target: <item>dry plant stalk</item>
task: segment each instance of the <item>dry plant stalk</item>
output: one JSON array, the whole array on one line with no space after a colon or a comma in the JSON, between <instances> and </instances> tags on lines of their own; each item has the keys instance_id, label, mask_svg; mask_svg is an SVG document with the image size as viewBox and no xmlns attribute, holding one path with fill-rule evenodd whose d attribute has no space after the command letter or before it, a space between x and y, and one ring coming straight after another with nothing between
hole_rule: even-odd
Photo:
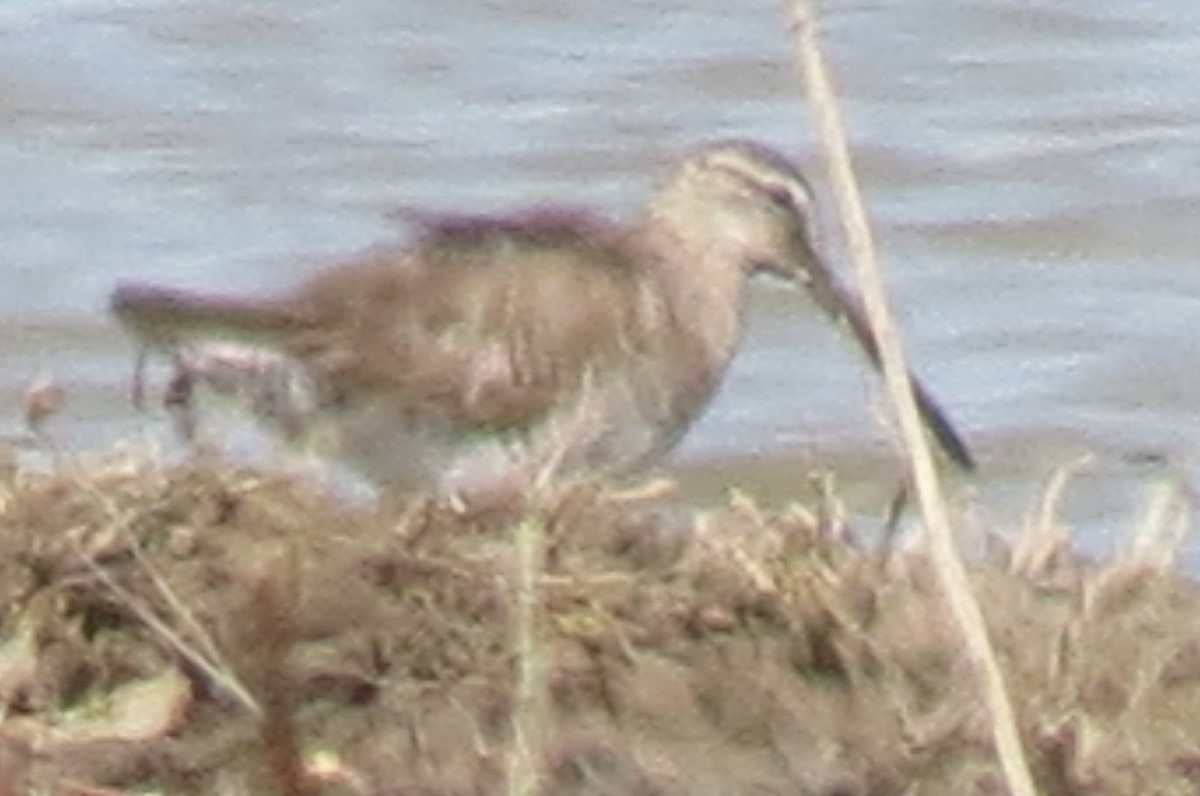
<instances>
[{"instance_id":1,"label":"dry plant stalk","mask_svg":"<svg viewBox=\"0 0 1200 796\"><path fill-rule=\"evenodd\" d=\"M979 674L991 716L997 752L1011 792L1017 796L1033 796L1036 792L1021 742L1015 715L1002 673L954 539L934 462L917 411L901 348L874 253L874 247L852 167L843 124L815 34L815 16L806 0L796 0L792 5L792 26L796 36L798 58L830 173L830 177L867 315L879 347L882 372L897 419L940 583L966 644L967 651Z\"/></svg>"},{"instance_id":2,"label":"dry plant stalk","mask_svg":"<svg viewBox=\"0 0 1200 796\"><path fill-rule=\"evenodd\" d=\"M1042 497L1023 525L1020 533L1011 546L1009 558L1009 571L1015 575L1033 577L1043 574L1071 543L1070 534L1058 517L1066 489L1071 482L1079 473L1093 464L1094 456L1089 453L1056 469L1043 491Z\"/></svg>"},{"instance_id":3,"label":"dry plant stalk","mask_svg":"<svg viewBox=\"0 0 1200 796\"><path fill-rule=\"evenodd\" d=\"M532 514L514 528L517 569L516 576L513 626L516 644L517 679L512 718L513 739L509 755L507 796L531 796L540 790L546 716L545 703L545 665L538 626L540 596L538 587L543 572L544 528L540 517Z\"/></svg>"},{"instance_id":4,"label":"dry plant stalk","mask_svg":"<svg viewBox=\"0 0 1200 796\"><path fill-rule=\"evenodd\" d=\"M115 598L127 607L149 628L190 663L209 677L211 681L231 695L252 713L261 715L261 708L255 699L227 666L221 660L211 660L182 634L158 616L150 606L121 585L101 564L82 552L78 552L81 563L111 591ZM171 594L166 599L171 605L178 605L179 601L170 592L165 583L150 572L151 577L164 594Z\"/></svg>"},{"instance_id":5,"label":"dry plant stalk","mask_svg":"<svg viewBox=\"0 0 1200 796\"><path fill-rule=\"evenodd\" d=\"M287 657L295 641L295 619L298 574L294 548L289 547L266 553L248 577L248 589L251 599L247 612L256 649L246 657L252 668L262 707L260 734L265 761L273 784L281 796L311 796L314 792L305 769L292 702L291 684L287 668Z\"/></svg>"},{"instance_id":6,"label":"dry plant stalk","mask_svg":"<svg viewBox=\"0 0 1200 796\"><path fill-rule=\"evenodd\" d=\"M1144 511L1129 540L1126 556L1132 566L1154 571L1165 572L1175 567L1190 526L1190 517L1193 498L1185 479L1178 475L1173 478L1150 485Z\"/></svg>"},{"instance_id":7,"label":"dry plant stalk","mask_svg":"<svg viewBox=\"0 0 1200 796\"><path fill-rule=\"evenodd\" d=\"M261 707L227 663L210 635L140 549L140 542L130 534L125 513L91 482L80 476L73 481L75 487L91 495L104 510L114 532L128 535L128 547L169 608L172 615L166 619L160 618L150 605L123 587L91 553L81 547L76 552L80 560L113 594L115 598L125 605L158 636L255 715L261 715Z\"/></svg>"}]
</instances>

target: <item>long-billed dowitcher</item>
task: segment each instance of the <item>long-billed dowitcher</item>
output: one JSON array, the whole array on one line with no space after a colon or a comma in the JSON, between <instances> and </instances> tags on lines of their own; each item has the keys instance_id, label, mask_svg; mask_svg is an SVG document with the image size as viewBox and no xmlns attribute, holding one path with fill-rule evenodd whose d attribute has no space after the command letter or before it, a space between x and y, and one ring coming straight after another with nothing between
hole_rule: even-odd
<instances>
[{"instance_id":1,"label":"long-billed dowitcher","mask_svg":"<svg viewBox=\"0 0 1200 796\"><path fill-rule=\"evenodd\" d=\"M630 225L617 225L583 212L549 208L506 217L424 217L412 246L380 249L320 272L291 292L275 298L233 298L132 283L115 288L111 309L145 348L173 352L186 376L248 397L258 418L288 438L302 438L382 484L427 485L459 496L582 472L624 474L655 460L675 445L714 394L738 345L744 284L755 273L768 272L805 285L823 309L848 328L872 362L878 363L877 347L858 302L831 275L812 240L812 193L797 169L778 153L756 142L728 141L702 147L684 160ZM969 451L928 392L914 379L915 395L927 426L950 458L967 469L973 466Z\"/></svg>"}]
</instances>

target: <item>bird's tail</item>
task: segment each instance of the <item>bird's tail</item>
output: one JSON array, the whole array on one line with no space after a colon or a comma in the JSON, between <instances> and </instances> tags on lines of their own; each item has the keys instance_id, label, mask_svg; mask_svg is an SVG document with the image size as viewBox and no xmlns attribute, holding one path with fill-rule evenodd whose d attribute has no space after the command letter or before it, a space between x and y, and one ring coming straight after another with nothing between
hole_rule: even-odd
<instances>
[{"instance_id":1,"label":"bird's tail","mask_svg":"<svg viewBox=\"0 0 1200 796\"><path fill-rule=\"evenodd\" d=\"M206 294L139 283L122 283L115 288L110 299L110 309L120 322L144 345L150 348L171 349L195 341L218 339L270 346L299 324L297 315L272 302Z\"/></svg>"}]
</instances>

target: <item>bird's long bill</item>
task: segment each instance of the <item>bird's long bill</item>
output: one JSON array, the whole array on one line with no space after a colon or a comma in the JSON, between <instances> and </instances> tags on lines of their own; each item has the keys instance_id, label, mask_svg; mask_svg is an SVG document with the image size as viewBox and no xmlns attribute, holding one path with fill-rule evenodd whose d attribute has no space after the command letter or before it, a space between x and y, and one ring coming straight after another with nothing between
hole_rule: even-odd
<instances>
[{"instance_id":1,"label":"bird's long bill","mask_svg":"<svg viewBox=\"0 0 1200 796\"><path fill-rule=\"evenodd\" d=\"M847 326L861 348L878 371L881 367L880 349L861 302L838 283L815 246L805 236L796 241L797 249L795 261L801 267L794 277L806 286L816 303L836 322ZM936 400L911 371L908 376L918 410L924 423L947 456L965 470L974 470L975 462L966 444Z\"/></svg>"}]
</instances>

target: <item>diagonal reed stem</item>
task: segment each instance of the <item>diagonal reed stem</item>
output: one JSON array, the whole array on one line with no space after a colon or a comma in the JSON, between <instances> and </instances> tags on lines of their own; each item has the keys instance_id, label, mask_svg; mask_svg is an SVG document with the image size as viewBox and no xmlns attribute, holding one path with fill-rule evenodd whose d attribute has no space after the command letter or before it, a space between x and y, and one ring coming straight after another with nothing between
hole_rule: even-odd
<instances>
[{"instance_id":1,"label":"diagonal reed stem","mask_svg":"<svg viewBox=\"0 0 1200 796\"><path fill-rule=\"evenodd\" d=\"M974 595L949 522L937 471L917 412L902 349L888 303L863 205L858 191L838 105L816 37L815 17L808 0L793 0L792 26L796 39L798 60L804 79L809 105L815 118L852 261L868 317L879 346L883 374L898 422L939 582L964 639L969 658L974 664L990 714L998 757L1013 796L1033 796L1037 793L1022 746L1013 706L978 603Z\"/></svg>"}]
</instances>

